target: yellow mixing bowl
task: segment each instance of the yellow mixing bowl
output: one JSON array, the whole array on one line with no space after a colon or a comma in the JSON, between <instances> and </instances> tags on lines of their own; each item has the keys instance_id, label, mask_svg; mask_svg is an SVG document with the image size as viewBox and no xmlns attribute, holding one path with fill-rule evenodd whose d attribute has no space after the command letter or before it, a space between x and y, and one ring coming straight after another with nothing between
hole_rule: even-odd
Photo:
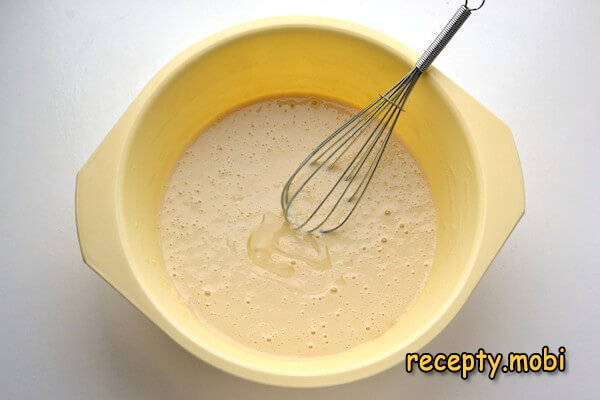
<instances>
[{"instance_id":1,"label":"yellow mixing bowl","mask_svg":"<svg viewBox=\"0 0 600 400\"><path fill-rule=\"evenodd\" d=\"M185 349L208 363L236 375L256 381L283 386L309 387L338 384L366 377L401 362L407 352L417 351L439 333L458 312L525 210L521 166L509 128L437 70L428 69L413 92L402 117L410 119L411 129L400 134L420 163L432 187L439 218L437 253L427 284L413 306L396 325L377 339L337 354L314 358L287 358L258 353L215 333L191 312L173 288L162 259L156 221L164 185L177 158L194 136L215 118L246 103L272 96L307 94L336 99L361 108L400 79L414 65L418 55L388 37L356 25L328 19L296 17L256 21L221 32L187 49L159 72L142 91L78 174L76 193L77 227L84 261Z\"/></svg>"}]
</instances>

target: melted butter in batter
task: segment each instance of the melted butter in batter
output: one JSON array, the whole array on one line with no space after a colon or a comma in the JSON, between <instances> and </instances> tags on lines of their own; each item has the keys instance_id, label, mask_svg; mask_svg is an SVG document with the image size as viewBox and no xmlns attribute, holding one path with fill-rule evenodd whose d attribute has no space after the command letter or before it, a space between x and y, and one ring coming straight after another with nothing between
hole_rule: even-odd
<instances>
[{"instance_id":1,"label":"melted butter in batter","mask_svg":"<svg viewBox=\"0 0 600 400\"><path fill-rule=\"evenodd\" d=\"M267 212L264 216L261 223L250 235L247 246L247 251L250 258L259 269L258 273L277 280L290 288L309 294L319 294L329 288L332 266L328 246L314 235L292 229L282 216Z\"/></svg>"},{"instance_id":2,"label":"melted butter in batter","mask_svg":"<svg viewBox=\"0 0 600 400\"><path fill-rule=\"evenodd\" d=\"M411 305L426 281L435 252L436 214L429 187L416 162L397 137L392 137L367 193L352 218L340 230L324 235L307 234L290 228L281 215L279 198L282 187L289 175L312 149L357 111L332 102L311 98L289 98L263 101L234 111L203 131L186 150L176 165L166 188L160 215L160 235L165 263L177 291L196 315L218 332L249 348L278 355L315 356L339 352L379 336L393 325Z\"/></svg>"}]
</instances>

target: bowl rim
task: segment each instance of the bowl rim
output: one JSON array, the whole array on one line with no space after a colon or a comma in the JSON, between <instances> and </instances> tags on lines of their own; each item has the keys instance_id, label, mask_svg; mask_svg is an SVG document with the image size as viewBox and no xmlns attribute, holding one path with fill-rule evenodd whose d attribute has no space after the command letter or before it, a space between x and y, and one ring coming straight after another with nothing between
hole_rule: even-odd
<instances>
[{"instance_id":1,"label":"bowl rim","mask_svg":"<svg viewBox=\"0 0 600 400\"><path fill-rule=\"evenodd\" d=\"M476 257L481 243L485 215L483 207L479 207L473 246L465 272L456 285L456 289L447 300L445 309L440 311L408 345L389 350L381 357L329 371L325 374L300 373L296 374L284 373L265 368L261 365L248 365L204 344L186 333L155 298L135 268L131 268L133 276L146 298L166 322L177 331L175 335L167 329L163 329L172 339L188 351L213 366L242 378L271 385L294 387L317 387L337 385L366 378L396 365L404 360L406 348L410 345L411 349L421 349L443 330L461 309L473 289L469 289L466 296L461 296L473 271ZM288 16L263 18L238 24L215 33L193 44L181 52L161 69L144 88L138 98L143 97L141 105L129 131L136 132L144 116L157 97L190 65L197 61L210 51L237 39L254 34L285 29L308 29L332 31L360 39L389 52L411 64L418 60L418 54L393 38L362 25L338 19L312 16ZM130 266L135 264L122 214L127 161L136 135L129 134L126 138L118 161L116 189L117 209L117 229L127 262ZM455 117L457 123L463 131L468 131L461 113L445 90L443 81L450 81L433 66L428 71L429 81ZM474 156L475 177L478 188L478 197L482 198L482 177L478 172L479 160ZM465 135L466 143L471 152L476 153L471 135ZM340 352L325 357L333 357L346 353ZM272 359L268 353L267 358Z\"/></svg>"}]
</instances>

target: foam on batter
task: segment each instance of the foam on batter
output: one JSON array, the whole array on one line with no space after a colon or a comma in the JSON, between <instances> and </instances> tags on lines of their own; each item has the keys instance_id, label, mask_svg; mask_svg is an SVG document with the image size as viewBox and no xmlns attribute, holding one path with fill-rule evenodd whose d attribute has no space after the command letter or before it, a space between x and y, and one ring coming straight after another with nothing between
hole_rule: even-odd
<instances>
[{"instance_id":1,"label":"foam on batter","mask_svg":"<svg viewBox=\"0 0 600 400\"><path fill-rule=\"evenodd\" d=\"M262 101L237 110L222 118L200 133L181 156L166 187L160 215L160 236L165 263L177 291L195 314L220 333L243 345L259 351L292 356L317 356L339 352L379 336L393 325L411 305L424 286L434 257L436 238L436 214L429 186L416 161L397 136L392 136L369 189L352 218L338 231L322 235L307 234L290 228L281 215L279 200L282 187L290 174L313 148L351 116L357 110L317 98L287 98Z\"/></svg>"}]
</instances>

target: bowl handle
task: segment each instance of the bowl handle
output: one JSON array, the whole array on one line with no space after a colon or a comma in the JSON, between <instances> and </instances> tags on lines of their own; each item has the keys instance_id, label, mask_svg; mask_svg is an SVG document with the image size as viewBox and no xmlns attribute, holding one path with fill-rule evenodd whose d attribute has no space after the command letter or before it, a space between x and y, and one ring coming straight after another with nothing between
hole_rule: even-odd
<instances>
[{"instance_id":1,"label":"bowl handle","mask_svg":"<svg viewBox=\"0 0 600 400\"><path fill-rule=\"evenodd\" d=\"M127 133L131 127L135 113L130 110L120 119L77 175L75 200L76 222L81 252L84 262L126 298L139 308L143 308L147 300L130 268L122 242L119 230L119 218L117 204L117 178L119 163L124 146Z\"/></svg>"},{"instance_id":2,"label":"bowl handle","mask_svg":"<svg viewBox=\"0 0 600 400\"><path fill-rule=\"evenodd\" d=\"M481 247L476 261L472 282L473 286L479 281L498 252L524 213L525 207L524 186L521 166L517 150L510 130L507 125L455 84L449 80L443 85L457 109L457 114L462 116L467 131L472 132L472 143L475 148L475 153L479 155L479 165L482 173L483 227Z\"/></svg>"}]
</instances>

